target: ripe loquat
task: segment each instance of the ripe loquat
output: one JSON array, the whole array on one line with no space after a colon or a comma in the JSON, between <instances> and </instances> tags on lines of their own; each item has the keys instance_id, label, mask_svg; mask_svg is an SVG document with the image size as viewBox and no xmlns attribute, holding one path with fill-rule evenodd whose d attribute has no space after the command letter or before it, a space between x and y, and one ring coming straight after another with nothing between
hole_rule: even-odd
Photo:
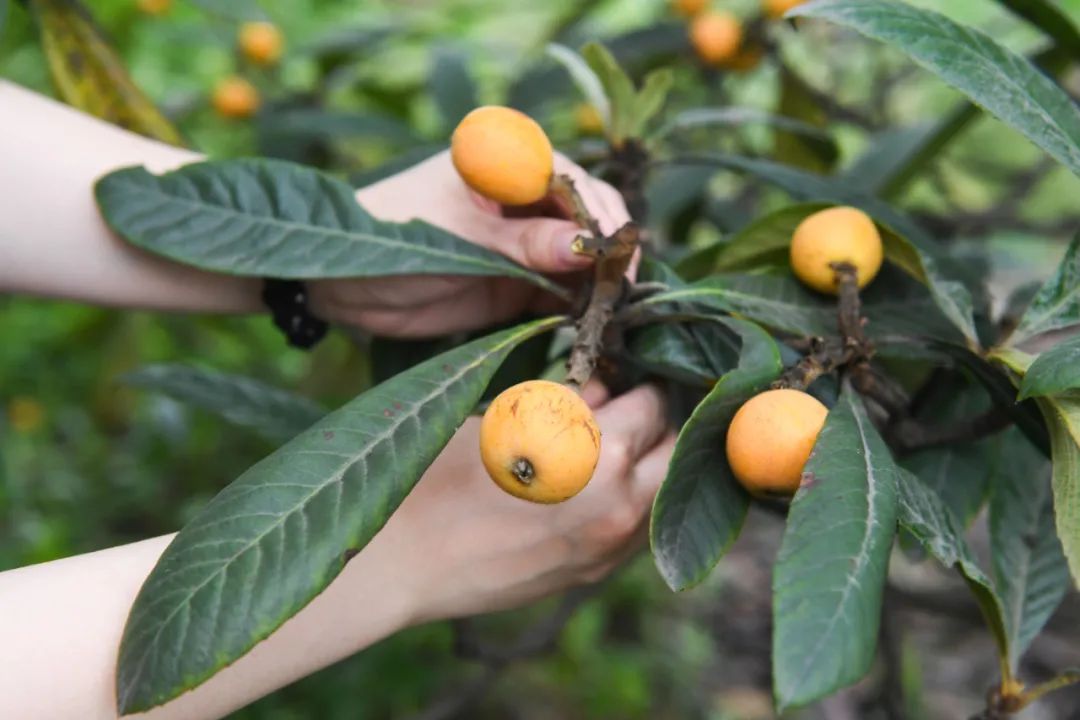
<instances>
[{"instance_id":1,"label":"ripe loquat","mask_svg":"<svg viewBox=\"0 0 1080 720\"><path fill-rule=\"evenodd\" d=\"M726 439L726 452L729 464L736 478L752 495L791 495L798 489L803 470L829 411L822 403L807 393L792 389L775 389L756 395L740 407L729 426Z\"/></svg>"},{"instance_id":2,"label":"ripe loquat","mask_svg":"<svg viewBox=\"0 0 1080 720\"><path fill-rule=\"evenodd\" d=\"M514 109L500 106L485 106L473 110L465 116L454 131L451 142L451 158L459 174L468 186L485 197L505 205L526 205L539 201L547 195L553 172L554 157L550 141L542 128L530 117Z\"/></svg>"},{"instance_id":3,"label":"ripe loquat","mask_svg":"<svg viewBox=\"0 0 1080 720\"><path fill-rule=\"evenodd\" d=\"M693 17L699 14L705 10L708 4L708 0L671 0L671 6L676 13L685 17Z\"/></svg>"},{"instance_id":4,"label":"ripe loquat","mask_svg":"<svg viewBox=\"0 0 1080 720\"><path fill-rule=\"evenodd\" d=\"M762 6L765 13L770 19L780 19L790 10L802 4L807 0L762 0Z\"/></svg>"},{"instance_id":5,"label":"ripe loquat","mask_svg":"<svg viewBox=\"0 0 1080 720\"><path fill-rule=\"evenodd\" d=\"M212 105L219 114L228 118L247 118L253 115L258 109L260 102L258 91L250 82L240 76L229 76L219 81L214 88L212 96Z\"/></svg>"},{"instance_id":6,"label":"ripe loquat","mask_svg":"<svg viewBox=\"0 0 1080 720\"><path fill-rule=\"evenodd\" d=\"M721 66L736 57L742 44L743 36L742 24L736 16L728 12L717 11L704 13L696 17L690 24L690 39L697 55L705 63L712 66Z\"/></svg>"},{"instance_id":7,"label":"ripe loquat","mask_svg":"<svg viewBox=\"0 0 1080 720\"><path fill-rule=\"evenodd\" d=\"M274 65L280 58L283 51L284 42L282 34L276 25L267 21L244 22L239 29L237 41L242 54L253 63L265 66Z\"/></svg>"},{"instance_id":8,"label":"ripe loquat","mask_svg":"<svg viewBox=\"0 0 1080 720\"><path fill-rule=\"evenodd\" d=\"M590 480L600 456L600 432L591 410L582 398L569 387L549 381L533 380L514 385L497 396L484 414L480 429L481 459L487 471L496 484L511 495L533 502L546 504L562 502L577 494Z\"/></svg>"},{"instance_id":9,"label":"ripe loquat","mask_svg":"<svg viewBox=\"0 0 1080 720\"><path fill-rule=\"evenodd\" d=\"M845 262L855 266L859 288L865 287L879 273L883 260L883 248L881 236L872 219L857 208L841 206L823 210L808 216L796 229L792 239L790 258L793 272L803 283L820 292L834 294L838 292L836 272L831 264Z\"/></svg>"}]
</instances>

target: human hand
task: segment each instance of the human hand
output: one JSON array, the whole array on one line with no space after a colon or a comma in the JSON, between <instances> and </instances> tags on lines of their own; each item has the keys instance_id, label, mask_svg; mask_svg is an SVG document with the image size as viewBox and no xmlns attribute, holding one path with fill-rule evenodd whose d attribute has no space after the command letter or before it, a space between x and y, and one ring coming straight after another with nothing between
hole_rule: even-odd
<instances>
[{"instance_id":1,"label":"human hand","mask_svg":"<svg viewBox=\"0 0 1080 720\"><path fill-rule=\"evenodd\" d=\"M369 547L381 546L401 570L395 580L409 586L402 596L410 598L410 624L483 613L515 607L575 585L597 582L640 548L645 539L651 504L665 474L675 437L669 433L664 398L654 386L643 386L608 402L600 384L589 384L584 395L593 407L602 433L601 454L593 479L580 494L559 505L534 505L500 492L485 472L479 457L478 418L467 421Z\"/></svg>"},{"instance_id":2,"label":"human hand","mask_svg":"<svg viewBox=\"0 0 1080 720\"><path fill-rule=\"evenodd\" d=\"M311 283L310 296L314 313L329 321L361 327L377 334L405 337L420 337L481 328L514 318L529 309L545 309L543 303L552 299L541 290L517 279L469 276L404 276L391 278L322 280ZM582 270L592 264L592 258L571 252L571 243L581 231L573 221L545 217L509 218L502 216L498 205L470 191L453 168L447 150L411 168L357 192L357 202L379 219L398 222L419 219L449 231L479 245L501 253L531 269L548 274L564 274ZM561 154L555 154L555 172L569 175L605 234L612 233L630 219L621 197L610 185L592 177Z\"/></svg>"}]
</instances>

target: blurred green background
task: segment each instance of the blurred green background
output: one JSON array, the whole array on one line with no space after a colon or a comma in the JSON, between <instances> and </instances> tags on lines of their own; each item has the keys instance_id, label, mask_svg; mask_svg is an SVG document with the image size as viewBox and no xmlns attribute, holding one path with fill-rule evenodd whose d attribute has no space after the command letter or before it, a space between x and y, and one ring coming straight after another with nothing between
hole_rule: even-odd
<instances>
[{"instance_id":1,"label":"blurred green background","mask_svg":"<svg viewBox=\"0 0 1080 720\"><path fill-rule=\"evenodd\" d=\"M628 45L665 42L658 60L643 58L637 71L660 62L678 70L673 105L680 110L732 102L772 110L777 106L779 76L769 60L750 73L725 78L700 70L685 43L683 25L661 0L612 0L591 2L304 0L236 3L240 11L269 18L283 30L288 48L280 68L256 71L238 60L235 49L236 20L206 10L223 3L176 1L164 16L144 15L133 0L99 0L89 4L144 90L175 119L193 146L215 157L269 154L321 165L362 184L445 145L469 86L454 70L465 67L480 102L514 101L538 117L560 148L582 159L597 148L574 124L579 95L543 58L543 46L554 38L569 45L652 29ZM336 334L310 354L288 349L268 319L190 317L104 310L35 299L0 299L0 571L174 531L218 490L273 447L255 435L163 397L124 388L120 376L151 361L188 362L257 377L336 405L370 385L373 375L371 345ZM743 720L768 717L768 571L778 532L774 519L754 516L738 549L706 585L676 599L663 587L648 558L640 558L579 611L553 654L512 667L478 705L461 718L697 718ZM235 714L259 720L400 718L422 710L455 685L476 677L478 667L455 658L447 625L414 628ZM821 27L774 28L788 62L838 98L896 126L944 115L956 95L893 54L852 36L834 37ZM1029 166L1041 156L1027 141L992 121L981 121L901 201L913 211L979 213L999 202L1014 170ZM1041 273L1063 252L1061 218L1075 209L1080 183L1061 169L1050 173L1029 192L1016 214L1048 231L995 227L958 241L991 247L1007 285ZM708 185L705 204L667 195L661 181L651 187L657 234L671 248L702 242L724 231L724 204L743 183L719 172ZM913 641L904 658L913 695L910 717L951 717L949 708L969 707L981 693L978 661L964 678L933 678L919 656L929 649ZM51 95L48 72L31 19L17 3L0 34L0 77ZM1038 48L1039 36L989 0L919 1L986 29L1015 50ZM207 96L218 78L241 71L261 89L264 110L252 121L223 120L209 106ZM851 165L871 142L862 129L837 126L842 165ZM501 638L547 607L487 619L487 632ZM714 143L771 154L769 139L751 130ZM750 17L757 2L713 2ZM876 92L878 72L898 77L886 96ZM783 196L763 190L757 208L783 202ZM825 705L802 713L803 717L834 717ZM1080 0L1058 3L1080 19ZM911 633L933 637L933 626L915 626Z\"/></svg>"}]
</instances>

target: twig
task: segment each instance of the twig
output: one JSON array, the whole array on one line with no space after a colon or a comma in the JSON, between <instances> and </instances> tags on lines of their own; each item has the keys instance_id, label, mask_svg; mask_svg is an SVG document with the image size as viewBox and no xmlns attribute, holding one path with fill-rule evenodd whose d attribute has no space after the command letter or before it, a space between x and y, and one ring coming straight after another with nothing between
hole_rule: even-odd
<instances>
[{"instance_id":1,"label":"twig","mask_svg":"<svg viewBox=\"0 0 1080 720\"><path fill-rule=\"evenodd\" d=\"M568 361L567 383L581 387L590 379L605 345L605 331L626 293L625 275L634 252L641 240L638 226L629 222L609 237L579 237L574 250L596 256L594 282L589 303L577 324L578 333Z\"/></svg>"}]
</instances>

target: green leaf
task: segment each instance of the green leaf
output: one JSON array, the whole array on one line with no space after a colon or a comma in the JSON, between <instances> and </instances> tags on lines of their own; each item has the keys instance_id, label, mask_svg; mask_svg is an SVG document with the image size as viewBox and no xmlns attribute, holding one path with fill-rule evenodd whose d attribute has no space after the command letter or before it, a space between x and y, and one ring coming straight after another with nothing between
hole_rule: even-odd
<instances>
[{"instance_id":1,"label":"green leaf","mask_svg":"<svg viewBox=\"0 0 1080 720\"><path fill-rule=\"evenodd\" d=\"M945 276L940 269L942 252L933 240L915 223L883 202L830 178L770 162L735 156L708 154L696 156L692 163L708 163L753 175L778 186L796 197L812 200L824 200L835 204L848 205L862 209L880 225L892 231L884 236L886 257L926 283L939 307L973 347L979 346L973 315L973 303L970 291L963 283Z\"/></svg>"},{"instance_id":2,"label":"green leaf","mask_svg":"<svg viewBox=\"0 0 1080 720\"><path fill-rule=\"evenodd\" d=\"M726 106L714 108L702 108L687 110L676 115L659 129L650 139L657 141L688 131L709 127L738 127L746 125L764 125L800 136L805 140L818 145L823 152L830 151L835 154L835 144L830 134L824 129L800 120L747 107Z\"/></svg>"},{"instance_id":3,"label":"green leaf","mask_svg":"<svg viewBox=\"0 0 1080 720\"><path fill-rule=\"evenodd\" d=\"M357 204L350 186L316 170L281 161L248 159L193 164L157 177L140 167L117 170L98 181L95 190L98 204L108 224L125 239L142 248L202 269L239 275L286 278L371 277L394 275L487 275L515 277L552 290L553 283L502 256L424 222L392 223L377 220Z\"/></svg>"},{"instance_id":4,"label":"green leaf","mask_svg":"<svg viewBox=\"0 0 1080 720\"><path fill-rule=\"evenodd\" d=\"M700 583L714 567L737 537L749 506L749 496L734 477L726 459L725 438L728 425L739 407L779 375L782 365L777 345L766 332L754 324L736 320L726 320L725 324L742 338L738 367L723 375L682 428L664 481L654 501L650 527L651 548L660 574L672 590L681 591Z\"/></svg>"},{"instance_id":5,"label":"green leaf","mask_svg":"<svg viewBox=\"0 0 1080 720\"><path fill-rule=\"evenodd\" d=\"M6 23L9 10L8 4L9 6L8 0L0 0L0 34L2 34L5 28Z\"/></svg>"},{"instance_id":6,"label":"green leaf","mask_svg":"<svg viewBox=\"0 0 1080 720\"><path fill-rule=\"evenodd\" d=\"M920 478L927 486L938 494L957 520L960 527L966 527L982 507L989 491L990 456L998 441L994 437L975 442L958 443L921 450L904 457L901 464ZM934 393L916 418L934 425L945 425L970 419L988 410L991 404L984 388L963 377L953 376L932 381L935 385Z\"/></svg>"},{"instance_id":7,"label":"green leaf","mask_svg":"<svg viewBox=\"0 0 1080 720\"><path fill-rule=\"evenodd\" d=\"M1014 427L997 442L998 452L992 487L989 518L990 544L994 582L1004 609L1004 625L1007 632L1010 668L1015 672L1019 659L1062 600L1070 585L1069 570L1055 529L1050 462Z\"/></svg>"},{"instance_id":8,"label":"green leaf","mask_svg":"<svg viewBox=\"0 0 1080 720\"><path fill-rule=\"evenodd\" d=\"M465 115L479 105L477 97L477 89L462 54L442 47L433 54L431 71L429 78L429 89L447 130L454 128Z\"/></svg>"},{"instance_id":9,"label":"green leaf","mask_svg":"<svg viewBox=\"0 0 1080 720\"><path fill-rule=\"evenodd\" d=\"M1080 176L1080 111L1064 91L1027 59L1010 51L982 32L959 24L939 13L890 0L822 0L793 9L790 15L823 19L854 29L867 36L894 46L992 114L1024 135L1076 174Z\"/></svg>"},{"instance_id":10,"label":"green leaf","mask_svg":"<svg viewBox=\"0 0 1080 720\"><path fill-rule=\"evenodd\" d=\"M777 112L786 117L820 127L828 126L830 119L816 94L802 78L781 62ZM816 172L828 172L837 161L838 149L835 144L825 144L809 141L807 136L780 128L775 137L773 156L784 164Z\"/></svg>"},{"instance_id":11,"label":"green leaf","mask_svg":"<svg viewBox=\"0 0 1080 720\"><path fill-rule=\"evenodd\" d=\"M256 0L191 0L192 3L208 13L227 20L239 21L264 19L266 16Z\"/></svg>"},{"instance_id":12,"label":"green leaf","mask_svg":"<svg viewBox=\"0 0 1080 720\"><path fill-rule=\"evenodd\" d=\"M407 145L419 144L421 140L408 124L393 116L368 112L363 113L322 108L300 107L279 109L258 118L259 131L271 142L295 142L300 139L321 139L328 140L358 138L367 138Z\"/></svg>"},{"instance_id":13,"label":"green leaf","mask_svg":"<svg viewBox=\"0 0 1080 720\"><path fill-rule=\"evenodd\" d=\"M1036 399L1049 430L1053 470L1054 509L1057 531L1074 581L1080 588L1080 399L1056 396Z\"/></svg>"},{"instance_id":14,"label":"green leaf","mask_svg":"<svg viewBox=\"0 0 1080 720\"><path fill-rule=\"evenodd\" d=\"M660 306L671 303L688 304L729 313L735 313L768 327L798 335L827 335L836 328L835 313L824 299L811 293L800 285L792 277L725 275L715 275L699 282L650 296L639 304L643 307Z\"/></svg>"},{"instance_id":15,"label":"green leaf","mask_svg":"<svg viewBox=\"0 0 1080 720\"><path fill-rule=\"evenodd\" d=\"M31 7L38 22L43 48L55 86L61 98L69 104L98 118L149 137L177 146L185 145L181 134L133 82L123 62L85 7L76 0L34 0Z\"/></svg>"},{"instance_id":16,"label":"green leaf","mask_svg":"<svg viewBox=\"0 0 1080 720\"><path fill-rule=\"evenodd\" d=\"M641 308L668 314L679 312L682 305L690 305L709 310L737 314L770 328L800 336L829 335L837 333L836 303L808 290L792 276L788 275L715 275L686 286L655 294L638 303ZM906 298L893 302L877 302L864 305L864 316L868 318L867 333L872 339L931 338L951 343L958 337L944 321L936 321L940 316L935 305Z\"/></svg>"},{"instance_id":17,"label":"green leaf","mask_svg":"<svg viewBox=\"0 0 1080 720\"><path fill-rule=\"evenodd\" d=\"M1058 7L1050 0L997 0L1003 5L1019 16L1029 21L1057 43L1057 45L1066 50L1075 59L1080 59L1080 32L1067 13Z\"/></svg>"},{"instance_id":18,"label":"green leaf","mask_svg":"<svg viewBox=\"0 0 1080 720\"><path fill-rule=\"evenodd\" d=\"M651 372L689 384L710 387L725 373L736 366L738 357L738 340L723 323L715 319L707 321L659 322L631 331L627 340L627 349L631 360ZM638 270L638 280L642 282L662 282L673 288L685 287L686 283L669 267L653 258L644 257ZM673 309L692 311L691 307Z\"/></svg>"},{"instance_id":19,"label":"green leaf","mask_svg":"<svg viewBox=\"0 0 1080 720\"><path fill-rule=\"evenodd\" d=\"M954 517L937 494L913 474L900 469L898 478L899 512L899 524L917 539L926 551L943 565L959 572L972 592L1002 656L1007 656L1008 642L1002 602L990 580L977 564Z\"/></svg>"},{"instance_id":20,"label":"green leaf","mask_svg":"<svg viewBox=\"0 0 1080 720\"><path fill-rule=\"evenodd\" d=\"M644 137L647 124L663 109L674 80L674 75L669 67L651 72L644 79L641 90L636 95L633 116L633 121L629 128L629 136L636 138Z\"/></svg>"},{"instance_id":21,"label":"green leaf","mask_svg":"<svg viewBox=\"0 0 1080 720\"><path fill-rule=\"evenodd\" d=\"M610 104L610 123L607 127L610 141L617 146L631 136L631 130L635 125L635 109L637 94L632 81L622 69L609 50L599 43L588 43L582 49L582 55L601 83Z\"/></svg>"},{"instance_id":22,"label":"green leaf","mask_svg":"<svg viewBox=\"0 0 1080 720\"><path fill-rule=\"evenodd\" d=\"M1016 384L1009 373L992 364L986 357L963 348L945 345L940 345L935 348L970 372L986 389L995 405L1007 411L1016 424L1032 442L1046 457L1050 457L1050 444L1049 437L1038 406L1034 400L1016 402ZM1022 375L1026 365L1021 369L1011 368L1013 372ZM997 360L1003 360L998 350L993 357ZM1015 351L1009 351L1016 355L1022 355Z\"/></svg>"},{"instance_id":23,"label":"green leaf","mask_svg":"<svg viewBox=\"0 0 1080 720\"><path fill-rule=\"evenodd\" d=\"M564 67L576 86L586 99L598 112L602 120L605 130L611 126L611 105L602 83L598 75L580 55L568 47L555 43L550 43L546 49L547 54Z\"/></svg>"},{"instance_id":24,"label":"green leaf","mask_svg":"<svg viewBox=\"0 0 1080 720\"><path fill-rule=\"evenodd\" d=\"M161 364L143 367L122 377L126 384L164 394L179 401L213 413L233 424L252 429L271 440L285 440L293 437L309 427L323 417L327 411L317 403L307 398L251 378L204 368L174 364Z\"/></svg>"},{"instance_id":25,"label":"green leaf","mask_svg":"<svg viewBox=\"0 0 1080 720\"><path fill-rule=\"evenodd\" d=\"M792 502L782 543L774 568L773 591L773 664L774 690L779 710L811 702L858 680L869 670L875 654L884 582L897 522L897 467L854 391L847 386L827 419L804 471L802 483Z\"/></svg>"},{"instance_id":26,"label":"green leaf","mask_svg":"<svg viewBox=\"0 0 1080 720\"><path fill-rule=\"evenodd\" d=\"M196 686L250 650L323 591L346 564L346 550L362 548L376 534L475 406L489 380L515 345L561 324L559 317L524 325L472 342L427 361L357 397L261 461L216 496L171 542L141 589L128 618L121 643L116 693L121 715L144 710L163 703Z\"/></svg>"},{"instance_id":27,"label":"green leaf","mask_svg":"<svg viewBox=\"0 0 1080 720\"><path fill-rule=\"evenodd\" d=\"M1015 346L1039 334L1071 326L1080 323L1080 233L1071 243L1055 275L1042 286L1031 305L1023 316L1017 328L1009 340L1010 346Z\"/></svg>"},{"instance_id":28,"label":"green leaf","mask_svg":"<svg viewBox=\"0 0 1080 720\"><path fill-rule=\"evenodd\" d=\"M1080 334L1062 342L1039 355L1029 367L1020 385L1018 399L1022 400L1032 397L1060 394L1067 391L1080 389Z\"/></svg>"},{"instance_id":29,"label":"green leaf","mask_svg":"<svg viewBox=\"0 0 1080 720\"><path fill-rule=\"evenodd\" d=\"M869 140L869 147L843 172L842 181L848 185L861 188L867 193L875 196L884 194L885 187L894 179L902 175L936 129L931 123L887 129L872 136Z\"/></svg>"}]
</instances>

